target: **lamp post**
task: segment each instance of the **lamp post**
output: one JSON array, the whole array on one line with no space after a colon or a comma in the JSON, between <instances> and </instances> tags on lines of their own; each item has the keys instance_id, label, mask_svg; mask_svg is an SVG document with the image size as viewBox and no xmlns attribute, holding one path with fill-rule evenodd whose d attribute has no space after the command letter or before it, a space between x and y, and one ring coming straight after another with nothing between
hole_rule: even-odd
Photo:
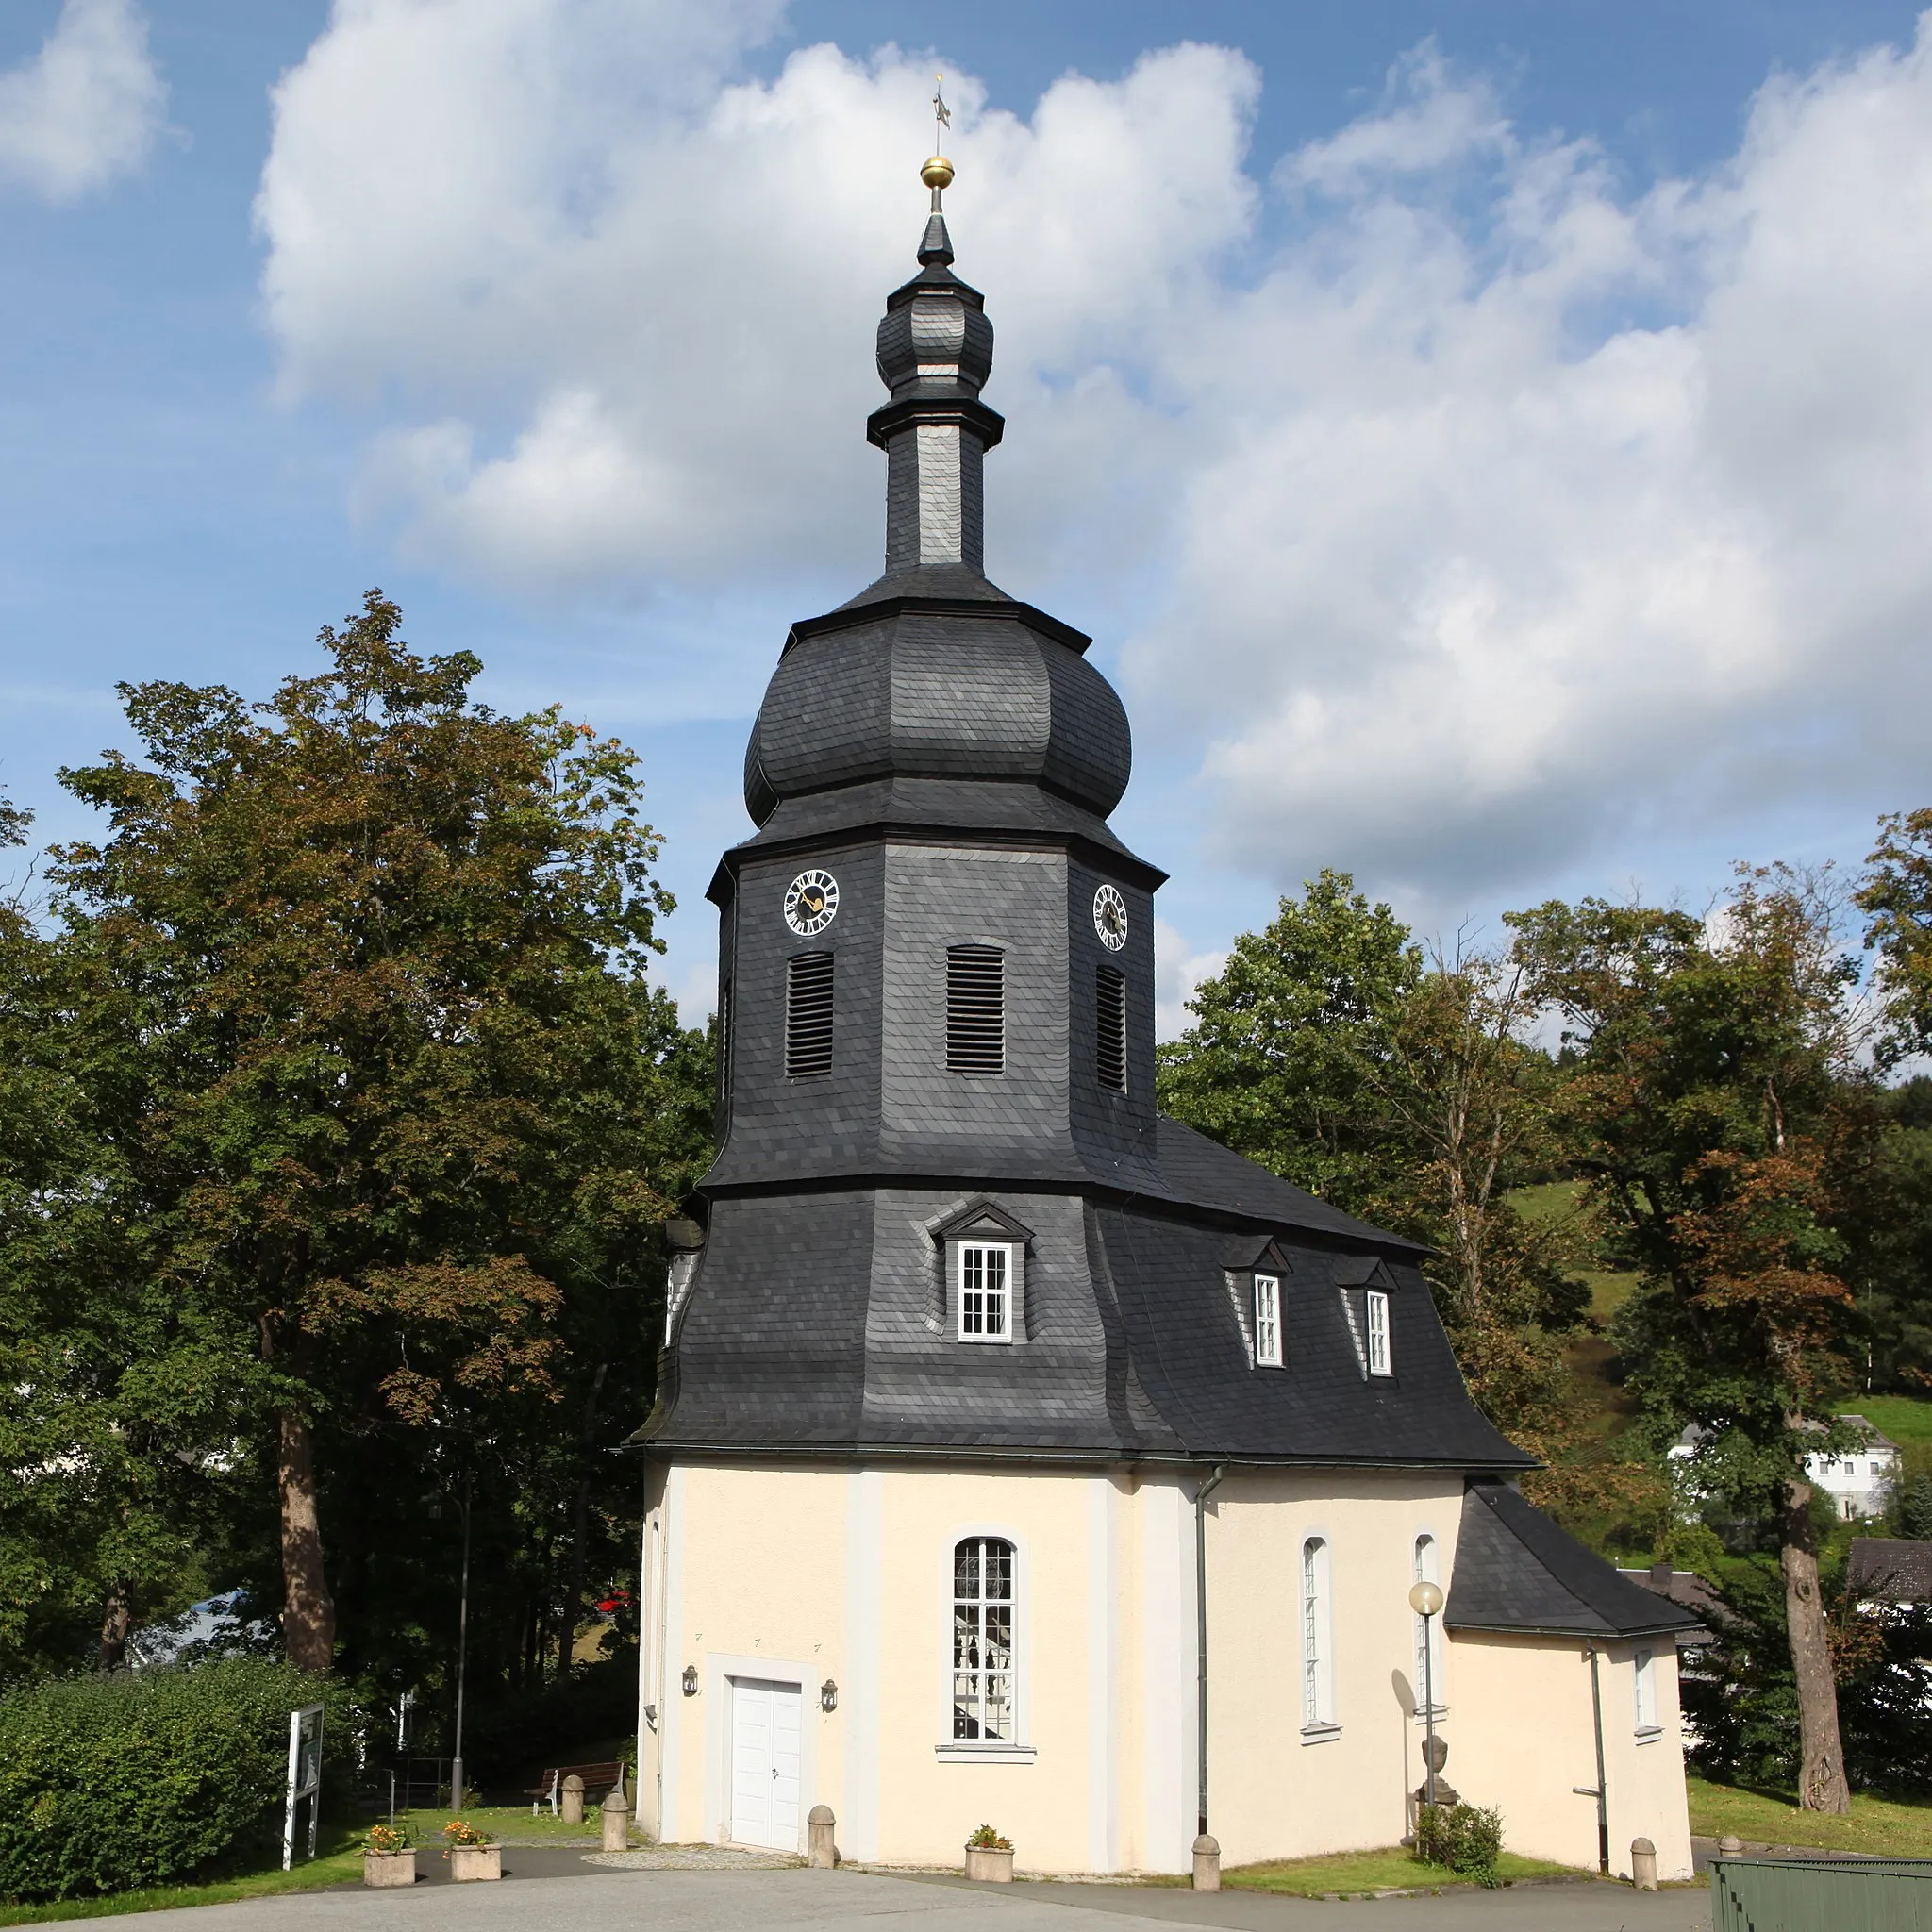
<instances>
[{"instance_id":1,"label":"lamp post","mask_svg":"<svg viewBox=\"0 0 1932 1932\"><path fill-rule=\"evenodd\" d=\"M1424 1700L1426 1731L1425 1753L1425 1802L1432 1809L1436 1801L1436 1753L1434 1724L1432 1619L1443 1608L1444 1597L1441 1588L1433 1581L1422 1580L1414 1584L1408 1594L1408 1603L1412 1610L1423 1619L1424 1632L1423 1651Z\"/></svg>"}]
</instances>

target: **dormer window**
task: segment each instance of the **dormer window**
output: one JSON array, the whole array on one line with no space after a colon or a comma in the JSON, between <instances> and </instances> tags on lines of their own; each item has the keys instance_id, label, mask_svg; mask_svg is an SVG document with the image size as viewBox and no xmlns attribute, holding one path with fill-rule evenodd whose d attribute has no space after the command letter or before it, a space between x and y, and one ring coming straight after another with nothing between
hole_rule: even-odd
<instances>
[{"instance_id":1,"label":"dormer window","mask_svg":"<svg viewBox=\"0 0 1932 1932\"><path fill-rule=\"evenodd\" d=\"M1365 1314L1367 1368L1370 1375L1391 1375L1390 1298L1387 1291L1371 1288L1365 1293Z\"/></svg>"},{"instance_id":2,"label":"dormer window","mask_svg":"<svg viewBox=\"0 0 1932 1932\"><path fill-rule=\"evenodd\" d=\"M1257 1369L1283 1369L1286 1364L1287 1341L1285 1328L1284 1285L1291 1270L1289 1256L1271 1235L1238 1237L1223 1250L1223 1267L1227 1292L1250 1365Z\"/></svg>"},{"instance_id":3,"label":"dormer window","mask_svg":"<svg viewBox=\"0 0 1932 1932\"><path fill-rule=\"evenodd\" d=\"M957 1247L958 1272L957 1300L958 1339L964 1341L1004 1343L1011 1341L1011 1311L1012 1249L1005 1243L959 1242Z\"/></svg>"},{"instance_id":4,"label":"dormer window","mask_svg":"<svg viewBox=\"0 0 1932 1932\"><path fill-rule=\"evenodd\" d=\"M1363 1377L1393 1377L1392 1327L1392 1294L1396 1282L1382 1258L1371 1256L1338 1257L1332 1264L1346 1324Z\"/></svg>"},{"instance_id":5,"label":"dormer window","mask_svg":"<svg viewBox=\"0 0 1932 1932\"><path fill-rule=\"evenodd\" d=\"M1283 1363L1280 1314L1280 1282L1278 1276L1257 1273L1253 1278L1253 1294L1255 1358L1257 1367L1281 1368Z\"/></svg>"},{"instance_id":6,"label":"dormer window","mask_svg":"<svg viewBox=\"0 0 1932 1932\"><path fill-rule=\"evenodd\" d=\"M945 1291L951 1312L946 1325L958 1342L979 1344L1008 1344L1024 1339L1024 1269L1031 1231L991 1202L980 1200L931 1230L943 1259Z\"/></svg>"}]
</instances>

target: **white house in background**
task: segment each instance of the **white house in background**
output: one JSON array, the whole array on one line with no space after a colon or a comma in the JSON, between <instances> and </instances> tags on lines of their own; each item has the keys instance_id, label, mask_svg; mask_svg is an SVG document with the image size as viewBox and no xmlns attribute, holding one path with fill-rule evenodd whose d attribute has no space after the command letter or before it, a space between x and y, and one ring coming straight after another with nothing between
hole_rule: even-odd
<instances>
[{"instance_id":1,"label":"white house in background","mask_svg":"<svg viewBox=\"0 0 1932 1932\"><path fill-rule=\"evenodd\" d=\"M1845 1521L1874 1518L1886 1512L1899 1470L1899 1447L1859 1413L1841 1413L1837 1420L1855 1425L1863 1435L1857 1449L1837 1455L1815 1454L1806 1458L1807 1478L1831 1498L1836 1515ZM1699 1424L1690 1424L1668 1454L1673 1461L1690 1462L1706 1434Z\"/></svg>"}]
</instances>

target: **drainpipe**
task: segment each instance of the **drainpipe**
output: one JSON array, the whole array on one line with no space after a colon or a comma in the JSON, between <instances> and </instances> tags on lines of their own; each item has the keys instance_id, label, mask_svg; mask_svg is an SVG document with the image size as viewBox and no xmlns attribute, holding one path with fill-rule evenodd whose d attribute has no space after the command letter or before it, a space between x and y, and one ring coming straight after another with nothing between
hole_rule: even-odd
<instances>
[{"instance_id":1,"label":"drainpipe","mask_svg":"<svg viewBox=\"0 0 1932 1932\"><path fill-rule=\"evenodd\" d=\"M1609 1875L1609 1840L1607 1799L1607 1790L1598 1649L1592 1644L1588 1651L1591 1672L1596 1771L1596 1787L1594 1792L1597 1807L1600 1875Z\"/></svg>"},{"instance_id":2,"label":"drainpipe","mask_svg":"<svg viewBox=\"0 0 1932 1932\"><path fill-rule=\"evenodd\" d=\"M1208 1640L1205 1525L1207 1499L1224 1479L1225 1466L1218 1463L1196 1493L1194 1501L1197 1587L1197 1729L1198 1803L1197 1836L1206 1836L1208 1828Z\"/></svg>"}]
</instances>

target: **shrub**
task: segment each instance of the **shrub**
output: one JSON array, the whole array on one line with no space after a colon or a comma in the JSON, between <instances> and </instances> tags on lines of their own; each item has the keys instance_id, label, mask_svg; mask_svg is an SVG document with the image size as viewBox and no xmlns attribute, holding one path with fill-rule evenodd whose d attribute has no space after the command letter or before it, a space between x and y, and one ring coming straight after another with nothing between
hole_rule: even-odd
<instances>
[{"instance_id":1,"label":"shrub","mask_svg":"<svg viewBox=\"0 0 1932 1932\"><path fill-rule=\"evenodd\" d=\"M117 1891L177 1880L276 1840L279 1811L286 1789L288 1726L291 1709L322 1699L323 1688L284 1665L253 1657L187 1668L41 1682L0 1695L0 1896L29 1902Z\"/></svg>"},{"instance_id":2,"label":"shrub","mask_svg":"<svg viewBox=\"0 0 1932 1932\"><path fill-rule=\"evenodd\" d=\"M1416 1852L1424 1861L1445 1867L1488 1888L1500 1884L1497 1867L1502 1848L1502 1822L1499 1809L1458 1803L1452 1807L1422 1806L1417 1816Z\"/></svg>"}]
</instances>

